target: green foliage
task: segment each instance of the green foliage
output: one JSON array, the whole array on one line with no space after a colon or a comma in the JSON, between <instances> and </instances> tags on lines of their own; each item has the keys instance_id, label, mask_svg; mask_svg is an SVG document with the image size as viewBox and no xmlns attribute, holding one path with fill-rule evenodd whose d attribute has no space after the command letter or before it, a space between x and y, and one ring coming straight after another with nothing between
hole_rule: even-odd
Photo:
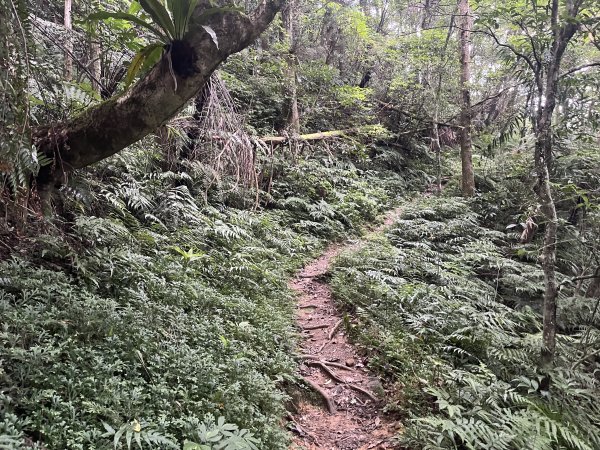
<instances>
[{"instance_id":1,"label":"green foliage","mask_svg":"<svg viewBox=\"0 0 600 450\"><path fill-rule=\"evenodd\" d=\"M466 201L453 198L437 198L407 204L400 219L390 229L386 238L375 241L357 252L341 255L335 266L332 284L337 297L344 306L354 311L358 321L352 331L370 354L370 364L387 377L394 393L387 407L408 415L407 428L400 439L410 448L495 448L510 449L537 448L593 449L600 446L597 422L600 412L596 400L600 390L594 372L599 364L593 360L584 364L591 340L597 342L596 333L572 329L590 319L590 310L579 315L568 312L578 300L561 303L559 315L564 326L558 338L559 349L551 393L539 391L540 373L536 371L541 335L540 317L536 312L542 293L542 274L537 266L510 257L511 235L481 227L480 218ZM560 294L568 298L571 290Z\"/></svg>"},{"instance_id":2,"label":"green foliage","mask_svg":"<svg viewBox=\"0 0 600 450\"><path fill-rule=\"evenodd\" d=\"M48 164L49 160L39 155L36 148L32 146L31 141L29 110L30 106L26 88L28 83L29 57L29 47L31 35L31 25L26 2L21 0L8 3L3 1L0 6L0 184L4 186L8 185L14 197L18 197L29 188L31 176L37 174L41 166ZM19 35L19 40L14 39Z\"/></svg>"},{"instance_id":3,"label":"green foliage","mask_svg":"<svg viewBox=\"0 0 600 450\"><path fill-rule=\"evenodd\" d=\"M85 21L90 22L102 20L113 20L124 21L141 26L152 34L159 42L152 42L144 46L137 52L128 68L125 83L126 87L130 85L140 71L146 70L160 60L164 48L168 49L167 54L170 59L172 46L184 39L192 16L199 3L199 0L169 0L165 3L158 0L139 0L139 2L132 2L128 12L120 11L115 12L107 11L100 11L89 14ZM234 11L239 12L240 8L228 7L207 8L199 17L201 21L215 14ZM218 48L218 38L214 30L209 25L201 25L205 32L210 35L214 45ZM141 10L152 19L151 23L138 15Z\"/></svg>"},{"instance_id":4,"label":"green foliage","mask_svg":"<svg viewBox=\"0 0 600 450\"><path fill-rule=\"evenodd\" d=\"M268 209L253 211L236 209L221 202L230 198L218 189L206 191L204 173L189 161L181 164L190 171L160 171L155 149L132 148L97 166L95 171L75 179L63 193L62 204L72 215L69 222L37 236L27 244L31 250L0 263L0 411L9 418L0 434L22 443L28 438L50 448L169 448L187 443L217 449L287 449L287 435L280 425L285 400L284 383L294 380L293 301L286 285L287 276L328 240L354 232L393 202L393 194L403 189L403 181L389 172L383 181L373 172L361 171L350 163L334 162L325 155L293 165L280 160L268 200ZM213 421L207 414L224 419ZM396 186L386 192L382 186Z\"/></svg>"}]
</instances>

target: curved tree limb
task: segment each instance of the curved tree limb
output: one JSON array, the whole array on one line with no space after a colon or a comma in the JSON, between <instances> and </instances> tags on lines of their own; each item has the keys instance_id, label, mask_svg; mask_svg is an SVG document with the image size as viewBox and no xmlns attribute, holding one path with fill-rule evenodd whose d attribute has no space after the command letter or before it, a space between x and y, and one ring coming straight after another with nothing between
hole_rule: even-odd
<instances>
[{"instance_id":1,"label":"curved tree limb","mask_svg":"<svg viewBox=\"0 0 600 450\"><path fill-rule=\"evenodd\" d=\"M248 46L266 29L282 6L285 0L263 0L249 16L235 11L225 11L203 16L203 12L210 8L209 1L202 1L194 12L185 39L186 47L191 53L189 73L181 75L171 73L169 57L164 56L149 73L128 91L91 108L67 122L34 129L34 143L40 151L52 160L54 164L44 167L38 176L38 186L42 197L56 185L62 184L67 173L90 165L111 156L157 129L175 115L193 97L200 91L214 70L230 55L240 51ZM218 39L218 47L206 29L205 25L213 29Z\"/></svg>"}]
</instances>

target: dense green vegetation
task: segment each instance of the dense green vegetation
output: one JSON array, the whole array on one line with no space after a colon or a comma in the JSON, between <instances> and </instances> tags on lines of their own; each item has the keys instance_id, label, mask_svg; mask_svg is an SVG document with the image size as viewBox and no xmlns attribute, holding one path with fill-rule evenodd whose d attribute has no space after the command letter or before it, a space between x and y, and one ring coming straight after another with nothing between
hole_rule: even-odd
<instances>
[{"instance_id":1,"label":"dense green vegetation","mask_svg":"<svg viewBox=\"0 0 600 450\"><path fill-rule=\"evenodd\" d=\"M553 385L551 393L540 391L541 374L537 364L541 339L540 298L543 294L543 274L536 262L538 245L519 244L519 234L510 230L510 218L498 214L511 212L510 204L517 199L523 202L523 166L515 165L512 170L518 181L488 181L490 190L472 201L454 197L451 187L444 196L411 201L405 204L400 218L383 237L378 237L360 251L343 255L336 262L332 284L339 302L358 320L352 326L354 335L369 354L372 366L386 377L395 394L387 407L404 415L407 427L401 441L410 448L450 448L457 444L470 448L536 449L563 448L591 449L600 447L597 424L600 416L597 400L599 389L594 357L600 344L598 302L584 296L581 288L576 288L569 274L577 262L587 257L590 243L597 240L596 231L577 230L565 220L569 212L564 210L561 235L567 237L561 247L559 264L561 288L558 316L559 329L557 363L551 374ZM598 182L599 155L573 155L579 163L579 170L568 171L578 185ZM590 224L597 223L600 218L596 209L587 218ZM563 169L573 163L570 157L558 165Z\"/></svg>"},{"instance_id":2,"label":"dense green vegetation","mask_svg":"<svg viewBox=\"0 0 600 450\"><path fill-rule=\"evenodd\" d=\"M390 228L337 259L330 280L348 332L383 382L389 416L398 422L399 449L600 449L600 102L600 10L596 0L503 1L363 0L352 2L309 0L226 2L183 0L0 0L0 449L288 449L291 441L285 420L292 391L306 392L298 374L295 300L287 285L293 273L335 241L357 237L385 211L402 204L402 215Z\"/></svg>"},{"instance_id":3,"label":"dense green vegetation","mask_svg":"<svg viewBox=\"0 0 600 450\"><path fill-rule=\"evenodd\" d=\"M79 181L78 193L65 208L72 212L69 222L41 225L45 230L17 245L25 253L18 252L1 264L1 347L3 398L3 432L17 439L23 432L56 448L107 448L112 440L106 437L105 424L116 430L136 419L157 448L197 438L198 424L221 417L253 432L260 448L286 448L287 437L280 424L285 397L284 384L294 380L293 300L286 286L286 278L329 239L338 239L354 231L389 206L406 183L398 176L366 173L347 163L312 160L280 168L285 172L273 185L269 209L260 212L227 206L228 202L242 201L230 192L229 198L211 197L205 204L202 171L163 172L150 170L156 155L149 146L126 152ZM222 196L226 189L214 189L214 195Z\"/></svg>"}]
</instances>

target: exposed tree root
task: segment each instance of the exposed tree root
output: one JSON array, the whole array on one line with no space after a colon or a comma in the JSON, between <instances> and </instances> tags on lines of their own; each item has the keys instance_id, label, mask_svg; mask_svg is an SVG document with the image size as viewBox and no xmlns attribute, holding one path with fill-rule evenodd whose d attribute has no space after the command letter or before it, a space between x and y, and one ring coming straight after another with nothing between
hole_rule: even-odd
<instances>
[{"instance_id":1,"label":"exposed tree root","mask_svg":"<svg viewBox=\"0 0 600 450\"><path fill-rule=\"evenodd\" d=\"M302 329L306 331L314 330L319 329L328 328L329 325L327 324L321 324L317 325L312 325L303 327Z\"/></svg>"},{"instance_id":2,"label":"exposed tree root","mask_svg":"<svg viewBox=\"0 0 600 450\"><path fill-rule=\"evenodd\" d=\"M348 383L346 381L340 378L323 363L324 362L318 361L310 361L306 363L306 364L310 366L316 366L321 368L328 375L334 380L340 383L344 384Z\"/></svg>"},{"instance_id":3,"label":"exposed tree root","mask_svg":"<svg viewBox=\"0 0 600 450\"><path fill-rule=\"evenodd\" d=\"M346 383L346 386L357 391L362 393L371 399L371 400L375 402L379 402L379 400L375 395L368 391L354 384Z\"/></svg>"},{"instance_id":4,"label":"exposed tree root","mask_svg":"<svg viewBox=\"0 0 600 450\"><path fill-rule=\"evenodd\" d=\"M323 364L345 370L349 371L353 371L355 370L351 368L342 364L337 363L331 361L323 360L317 356L313 355L301 355L301 359L314 360L318 361Z\"/></svg>"},{"instance_id":5,"label":"exposed tree root","mask_svg":"<svg viewBox=\"0 0 600 450\"><path fill-rule=\"evenodd\" d=\"M307 384L314 390L321 395L325 402L329 412L332 414L336 414L336 409L335 405L333 401L325 391L317 384L311 380L305 377L302 377L302 380Z\"/></svg>"},{"instance_id":6,"label":"exposed tree root","mask_svg":"<svg viewBox=\"0 0 600 450\"><path fill-rule=\"evenodd\" d=\"M332 340L332 339L335 335L343 322L343 319L340 319L334 326L330 332L328 336L328 340Z\"/></svg>"}]
</instances>

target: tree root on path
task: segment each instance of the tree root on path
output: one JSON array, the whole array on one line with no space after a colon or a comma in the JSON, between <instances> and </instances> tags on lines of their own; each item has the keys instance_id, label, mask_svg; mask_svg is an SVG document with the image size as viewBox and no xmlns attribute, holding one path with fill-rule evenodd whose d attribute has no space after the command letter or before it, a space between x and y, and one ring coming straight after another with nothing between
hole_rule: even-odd
<instances>
[{"instance_id":1,"label":"tree root on path","mask_svg":"<svg viewBox=\"0 0 600 450\"><path fill-rule=\"evenodd\" d=\"M309 361L311 362L307 362L307 365L320 367L323 371L327 373L332 379L340 383L344 384L348 383L346 381L340 378L326 366L323 362L319 361Z\"/></svg>"},{"instance_id":2,"label":"tree root on path","mask_svg":"<svg viewBox=\"0 0 600 450\"><path fill-rule=\"evenodd\" d=\"M307 304L305 305L299 305L298 308L301 309L315 308L319 308L321 306L317 304Z\"/></svg>"},{"instance_id":3,"label":"tree root on path","mask_svg":"<svg viewBox=\"0 0 600 450\"><path fill-rule=\"evenodd\" d=\"M326 403L328 410L331 414L336 414L336 409L335 405L333 401L325 391L317 384L308 378L302 377L302 380L322 396Z\"/></svg>"},{"instance_id":4,"label":"tree root on path","mask_svg":"<svg viewBox=\"0 0 600 450\"><path fill-rule=\"evenodd\" d=\"M375 403L379 402L379 399L373 394L365 389L361 388L361 387L354 384L352 384L346 383L345 385L357 391L362 393L371 399Z\"/></svg>"},{"instance_id":5,"label":"tree root on path","mask_svg":"<svg viewBox=\"0 0 600 450\"><path fill-rule=\"evenodd\" d=\"M325 362L319 360L317 361L313 361L307 362L307 365L320 367L325 373L335 381L339 383L363 394L376 403L380 400L373 394L367 390L357 385L348 382L340 378L327 366Z\"/></svg>"},{"instance_id":6,"label":"tree root on path","mask_svg":"<svg viewBox=\"0 0 600 450\"><path fill-rule=\"evenodd\" d=\"M337 331L340 327L343 322L343 319L339 319L339 320L334 326L330 332L328 336L328 340L331 341L335 335Z\"/></svg>"},{"instance_id":7,"label":"tree root on path","mask_svg":"<svg viewBox=\"0 0 600 450\"><path fill-rule=\"evenodd\" d=\"M321 363L326 365L349 371L355 371L354 369L346 366L345 365L321 359L320 357L311 355L301 355L300 358L302 359L319 361Z\"/></svg>"},{"instance_id":8,"label":"tree root on path","mask_svg":"<svg viewBox=\"0 0 600 450\"><path fill-rule=\"evenodd\" d=\"M302 330L307 331L319 329L326 328L330 327L329 326L328 324L321 324L319 325L314 325L303 327L302 326Z\"/></svg>"}]
</instances>

